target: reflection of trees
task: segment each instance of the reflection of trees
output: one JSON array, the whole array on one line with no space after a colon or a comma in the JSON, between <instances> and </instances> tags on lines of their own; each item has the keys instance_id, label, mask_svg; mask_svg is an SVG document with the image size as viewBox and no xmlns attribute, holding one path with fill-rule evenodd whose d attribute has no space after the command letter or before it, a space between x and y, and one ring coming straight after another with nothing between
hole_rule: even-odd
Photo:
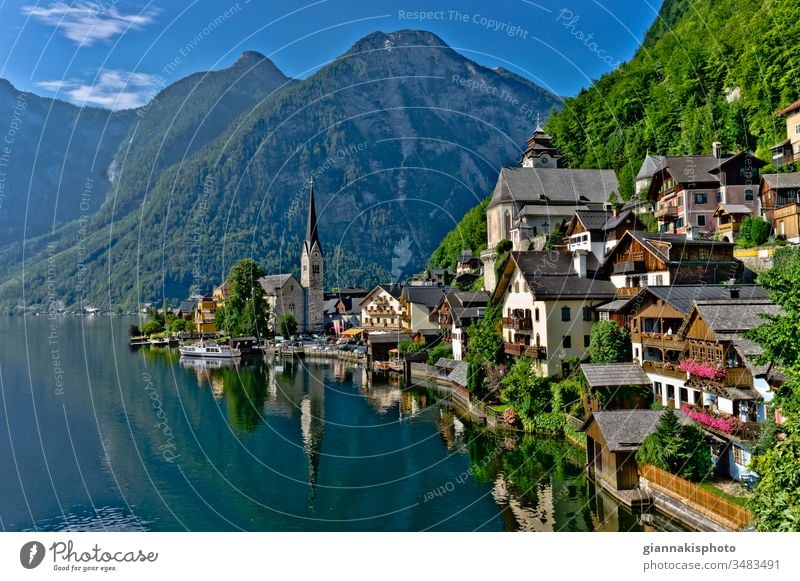
<instances>
[{"instance_id":1,"label":"reflection of trees","mask_svg":"<svg viewBox=\"0 0 800 581\"><path fill-rule=\"evenodd\" d=\"M253 431L262 421L263 408L267 395L267 388L269 368L260 362L251 367L241 367L237 369L223 368L212 372L213 377L221 377L224 384L229 420L231 424L238 429L247 432Z\"/></svg>"},{"instance_id":2,"label":"reflection of trees","mask_svg":"<svg viewBox=\"0 0 800 581\"><path fill-rule=\"evenodd\" d=\"M180 358L179 352L175 349L167 347L156 347L148 345L135 347L137 355L141 356L147 363L161 363L165 366L170 366L176 363Z\"/></svg>"}]
</instances>

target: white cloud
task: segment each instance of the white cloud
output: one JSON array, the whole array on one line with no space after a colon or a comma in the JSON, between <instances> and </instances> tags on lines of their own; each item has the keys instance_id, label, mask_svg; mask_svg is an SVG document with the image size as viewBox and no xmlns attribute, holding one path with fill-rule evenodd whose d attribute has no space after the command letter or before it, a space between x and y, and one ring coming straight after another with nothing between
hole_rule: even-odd
<instances>
[{"instance_id":1,"label":"white cloud","mask_svg":"<svg viewBox=\"0 0 800 581\"><path fill-rule=\"evenodd\" d=\"M79 106L98 106L115 110L139 107L151 100L162 87L162 79L155 75L111 69L104 69L98 75L96 80L91 84L87 84L79 80L57 80L36 82L37 86L49 91L53 92Z\"/></svg>"},{"instance_id":2,"label":"white cloud","mask_svg":"<svg viewBox=\"0 0 800 581\"><path fill-rule=\"evenodd\" d=\"M130 29L138 29L155 21L153 10L139 14L123 14L110 2L98 2L78 1L71 4L61 1L56 1L46 5L27 5L22 7L22 14L59 29L63 35L79 45L89 46L98 41L108 40L121 34Z\"/></svg>"}]
</instances>

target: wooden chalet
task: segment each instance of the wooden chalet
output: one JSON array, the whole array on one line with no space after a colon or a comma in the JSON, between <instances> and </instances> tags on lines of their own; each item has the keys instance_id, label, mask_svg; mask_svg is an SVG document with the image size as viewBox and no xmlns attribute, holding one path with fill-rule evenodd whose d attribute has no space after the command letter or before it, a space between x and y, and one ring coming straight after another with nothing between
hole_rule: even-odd
<instances>
[{"instance_id":1,"label":"wooden chalet","mask_svg":"<svg viewBox=\"0 0 800 581\"><path fill-rule=\"evenodd\" d=\"M589 388L584 406L587 413L605 410L613 410L646 409L650 407L652 383L650 379L640 366L635 363L625 363L591 364L585 363L580 365L580 369Z\"/></svg>"},{"instance_id":2,"label":"wooden chalet","mask_svg":"<svg viewBox=\"0 0 800 581\"><path fill-rule=\"evenodd\" d=\"M771 225L776 237L795 243L800 243L800 172L793 173L765 174L762 177L759 190L759 195L761 202L762 215Z\"/></svg>"}]
</instances>

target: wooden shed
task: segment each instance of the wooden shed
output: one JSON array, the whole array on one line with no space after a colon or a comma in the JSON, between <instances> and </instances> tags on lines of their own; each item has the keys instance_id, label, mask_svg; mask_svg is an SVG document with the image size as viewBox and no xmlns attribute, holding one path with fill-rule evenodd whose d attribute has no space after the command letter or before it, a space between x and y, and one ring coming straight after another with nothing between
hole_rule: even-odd
<instances>
[{"instance_id":1,"label":"wooden shed","mask_svg":"<svg viewBox=\"0 0 800 581\"><path fill-rule=\"evenodd\" d=\"M638 469L635 456L645 437L654 431L665 410L639 410L596 411L587 419L582 428L587 437L587 465L590 472L605 485L616 490L628 490L636 488L638 484Z\"/></svg>"}]
</instances>

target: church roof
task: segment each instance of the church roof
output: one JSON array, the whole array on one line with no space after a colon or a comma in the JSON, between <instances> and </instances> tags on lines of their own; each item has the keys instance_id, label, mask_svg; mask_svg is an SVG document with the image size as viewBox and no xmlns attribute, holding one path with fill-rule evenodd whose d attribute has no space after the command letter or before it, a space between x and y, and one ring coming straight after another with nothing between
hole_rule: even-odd
<instances>
[{"instance_id":1,"label":"church roof","mask_svg":"<svg viewBox=\"0 0 800 581\"><path fill-rule=\"evenodd\" d=\"M535 204L583 205L589 203L603 204L607 202L611 193L619 190L619 184L614 170L553 168L515 167L503 167L491 200L487 208L490 208L500 203Z\"/></svg>"},{"instance_id":2,"label":"church roof","mask_svg":"<svg viewBox=\"0 0 800 581\"><path fill-rule=\"evenodd\" d=\"M267 295L274 295L284 287L291 279L295 277L291 274L277 274L275 275L267 275L259 279L259 282Z\"/></svg>"}]
</instances>

